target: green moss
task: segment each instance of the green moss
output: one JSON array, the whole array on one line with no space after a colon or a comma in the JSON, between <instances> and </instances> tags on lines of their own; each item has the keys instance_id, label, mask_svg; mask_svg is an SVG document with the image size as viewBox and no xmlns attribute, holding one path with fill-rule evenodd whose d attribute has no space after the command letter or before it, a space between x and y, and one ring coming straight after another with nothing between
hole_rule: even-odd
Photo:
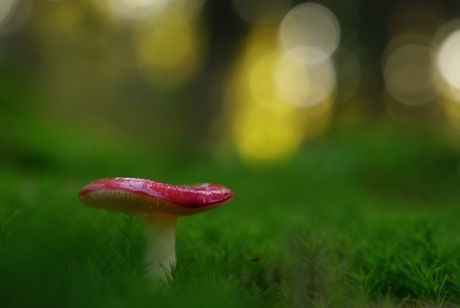
<instances>
[{"instance_id":1,"label":"green moss","mask_svg":"<svg viewBox=\"0 0 460 308\"><path fill-rule=\"evenodd\" d=\"M384 124L366 127L366 132L336 133L307 145L289 163L256 170L246 167L234 157L198 159L176 164L177 155L172 158L148 148L134 145L128 151L123 140L96 142L101 137L93 136L89 140L80 133L65 131L51 134L49 129L37 124L32 137L26 133L14 132L0 145L3 150L0 178L0 296L3 305L10 307L38 306L95 307L142 307L153 304L157 307L260 307L313 306L328 307L443 304L460 304L460 247L458 218L460 214L460 181L456 169L458 151L434 135L400 131ZM85 208L78 204L76 194L86 182L103 176L137 176L178 183L211 181L224 184L233 189L236 197L232 202L217 210L179 219L177 227L177 266L172 273L173 279L160 287L152 285L144 275L142 226L136 218Z\"/></svg>"}]
</instances>

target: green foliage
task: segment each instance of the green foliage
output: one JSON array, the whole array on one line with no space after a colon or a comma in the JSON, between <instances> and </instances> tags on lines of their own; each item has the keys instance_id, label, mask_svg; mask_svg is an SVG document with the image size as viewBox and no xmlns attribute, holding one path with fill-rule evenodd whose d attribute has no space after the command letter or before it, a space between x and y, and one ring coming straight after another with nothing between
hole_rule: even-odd
<instances>
[{"instance_id":1,"label":"green foliage","mask_svg":"<svg viewBox=\"0 0 460 308\"><path fill-rule=\"evenodd\" d=\"M5 307L46 306L87 307L281 307L419 306L428 305L444 306L460 304L460 227L458 220L460 209L459 179L456 168L458 151L436 136L397 130L383 124L361 133L332 132L327 138L307 145L290 163L257 170L246 167L231 155L221 158L207 156L203 159L172 158L145 147L135 146L127 150L125 142L115 140L93 143L99 137L85 138L77 132L62 131L50 137L47 129L36 123L35 138L20 132L12 133L0 146L6 151L1 162L0 187L0 299ZM177 266L171 270L169 280L160 284L151 283L145 276L143 225L137 218L86 208L78 204L76 194L86 182L104 176L138 176L176 183L211 181L225 184L235 191L235 199L224 207L198 215L179 218L177 225Z\"/></svg>"},{"instance_id":2,"label":"green foliage","mask_svg":"<svg viewBox=\"0 0 460 308\"><path fill-rule=\"evenodd\" d=\"M458 246L439 240L443 238L430 222L420 221L412 222L403 222L407 225L390 230L377 230L371 233L376 240L373 244L369 242L355 261L359 266L358 279L370 295L377 298L386 295L402 299L407 302L431 302L438 305L444 304L453 300L458 301L460 293L454 287L454 276L458 269L458 257L454 251L458 251Z\"/></svg>"}]
</instances>

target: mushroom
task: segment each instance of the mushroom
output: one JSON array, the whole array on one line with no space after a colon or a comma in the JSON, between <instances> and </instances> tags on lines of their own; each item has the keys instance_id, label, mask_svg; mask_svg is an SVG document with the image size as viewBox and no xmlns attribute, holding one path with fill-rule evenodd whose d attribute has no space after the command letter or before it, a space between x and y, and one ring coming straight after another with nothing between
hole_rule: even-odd
<instances>
[{"instance_id":1,"label":"mushroom","mask_svg":"<svg viewBox=\"0 0 460 308\"><path fill-rule=\"evenodd\" d=\"M175 266L176 261L175 246L175 229L177 216L186 216L216 208L233 197L233 192L226 187L216 184L200 184L179 186L145 179L117 177L119 178L105 178L96 180L85 185L79 193L79 201L89 207L106 209L110 211L121 212L139 216L146 221L146 232L147 246L146 256L148 264L148 274L155 280L164 280L166 276L166 270Z\"/></svg>"}]
</instances>

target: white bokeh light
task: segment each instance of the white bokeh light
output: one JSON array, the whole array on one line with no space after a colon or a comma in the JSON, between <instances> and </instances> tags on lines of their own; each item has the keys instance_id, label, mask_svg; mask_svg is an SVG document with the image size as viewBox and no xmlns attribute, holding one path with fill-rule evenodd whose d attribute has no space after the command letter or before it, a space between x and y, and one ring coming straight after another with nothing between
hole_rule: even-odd
<instances>
[{"instance_id":1,"label":"white bokeh light","mask_svg":"<svg viewBox=\"0 0 460 308\"><path fill-rule=\"evenodd\" d=\"M120 18L124 19L133 20L142 20L147 19L166 8L170 4L171 0L107 0L107 6L112 13Z\"/></svg>"},{"instance_id":2,"label":"white bokeh light","mask_svg":"<svg viewBox=\"0 0 460 308\"><path fill-rule=\"evenodd\" d=\"M283 50L298 60L307 63L316 63L324 61L330 57L338 47L340 40L340 26L335 16L330 10L323 6L311 3L305 3L297 6L290 10L283 19L279 31L279 37L281 46Z\"/></svg>"},{"instance_id":3,"label":"white bokeh light","mask_svg":"<svg viewBox=\"0 0 460 308\"><path fill-rule=\"evenodd\" d=\"M105 14L107 14L120 20L130 22L138 22L155 23L159 22L167 24L178 24L185 23L196 17L196 16L200 11L204 3L204 0L103 0L92 0L93 5Z\"/></svg>"},{"instance_id":4,"label":"white bokeh light","mask_svg":"<svg viewBox=\"0 0 460 308\"><path fill-rule=\"evenodd\" d=\"M16 31L20 29L29 21L32 11L32 1L28 0L0 0L0 35L7 35Z\"/></svg>"},{"instance_id":5,"label":"white bokeh light","mask_svg":"<svg viewBox=\"0 0 460 308\"><path fill-rule=\"evenodd\" d=\"M17 2L16 0L3 0L1 1L0 2L0 26L7 20L14 8Z\"/></svg>"},{"instance_id":6,"label":"white bokeh light","mask_svg":"<svg viewBox=\"0 0 460 308\"><path fill-rule=\"evenodd\" d=\"M393 98L406 105L414 106L424 104L429 102L435 98L438 92L433 80L434 71L432 65L431 49L425 46L417 44L405 44L392 52L383 64L383 71L386 89Z\"/></svg>"},{"instance_id":7,"label":"white bokeh light","mask_svg":"<svg viewBox=\"0 0 460 308\"><path fill-rule=\"evenodd\" d=\"M460 30L456 30L446 37L442 42L438 50L437 57L437 66L439 73L444 81L456 90L460 90L460 35Z\"/></svg>"}]
</instances>

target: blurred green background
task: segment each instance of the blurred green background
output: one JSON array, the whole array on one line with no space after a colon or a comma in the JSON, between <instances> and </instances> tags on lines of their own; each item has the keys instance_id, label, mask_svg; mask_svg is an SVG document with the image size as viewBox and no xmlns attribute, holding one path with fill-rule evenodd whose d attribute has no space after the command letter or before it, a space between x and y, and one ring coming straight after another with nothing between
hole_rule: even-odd
<instances>
[{"instance_id":1,"label":"blurred green background","mask_svg":"<svg viewBox=\"0 0 460 308\"><path fill-rule=\"evenodd\" d=\"M414 305L460 303L459 176L460 142L460 5L455 1L373 1L355 0L331 1L247 0L0 0L0 306L141 306L153 302L166 306L323 306ZM167 289L151 294L152 287L143 275L143 236L138 221L124 216L87 209L77 203L77 194L83 185L97 178L116 176L140 177L174 183L218 182L235 190L235 200L220 209L178 221L177 239L178 267Z\"/></svg>"},{"instance_id":2,"label":"blurred green background","mask_svg":"<svg viewBox=\"0 0 460 308\"><path fill-rule=\"evenodd\" d=\"M286 0L250 1L157 0L49 1L7 0L0 6L1 117L6 137L14 138L10 121L23 123L23 129L32 124L25 118L32 117L52 128L77 130L87 135L134 140L162 151L179 151L188 157L204 150L219 155L232 152L250 165L269 164L289 158L310 138L323 135L339 120L390 118L409 125L449 126L455 131L458 124L459 80L457 76L459 35L457 17L460 7L454 1L388 1L384 3L365 1L323 1L312 3Z\"/></svg>"}]
</instances>

